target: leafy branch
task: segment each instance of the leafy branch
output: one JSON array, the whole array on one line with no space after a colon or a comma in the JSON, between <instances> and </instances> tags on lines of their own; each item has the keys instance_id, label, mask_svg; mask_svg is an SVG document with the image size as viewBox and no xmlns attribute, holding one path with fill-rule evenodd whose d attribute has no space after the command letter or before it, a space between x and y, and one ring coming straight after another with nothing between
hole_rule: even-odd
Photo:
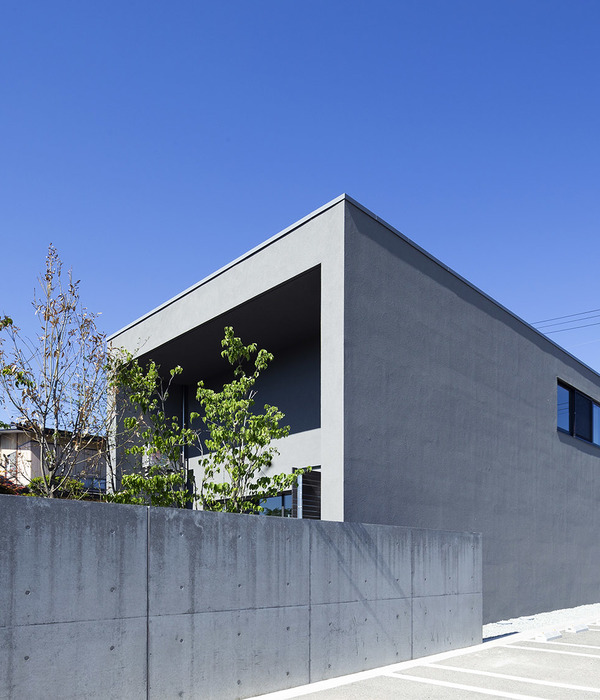
<instances>
[{"instance_id":1,"label":"leafy branch","mask_svg":"<svg viewBox=\"0 0 600 700\"><path fill-rule=\"evenodd\" d=\"M279 425L285 415L276 407L265 404L262 412L255 411L256 383L260 375L273 360L273 355L263 349L257 350L256 342L246 346L234 334L233 327L226 327L222 354L234 369L234 378L218 392L206 387L202 381L198 383L197 398L204 410L203 419L209 434L205 442L208 453L202 460L204 471L200 492L201 506L207 510L254 513L262 511L261 501L293 487L303 470L290 474L269 475L265 473L278 451L271 441L289 436L290 427Z\"/></svg>"}]
</instances>

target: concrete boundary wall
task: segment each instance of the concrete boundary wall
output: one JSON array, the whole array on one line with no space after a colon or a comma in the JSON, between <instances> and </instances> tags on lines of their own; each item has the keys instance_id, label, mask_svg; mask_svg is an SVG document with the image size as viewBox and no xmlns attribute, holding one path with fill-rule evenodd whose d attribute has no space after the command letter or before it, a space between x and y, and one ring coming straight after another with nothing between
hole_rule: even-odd
<instances>
[{"instance_id":1,"label":"concrete boundary wall","mask_svg":"<svg viewBox=\"0 0 600 700\"><path fill-rule=\"evenodd\" d=\"M0 496L0 699L43 698L241 698L481 642L481 538L478 534L434 531L388 526L297 520L7 496Z\"/></svg>"}]
</instances>

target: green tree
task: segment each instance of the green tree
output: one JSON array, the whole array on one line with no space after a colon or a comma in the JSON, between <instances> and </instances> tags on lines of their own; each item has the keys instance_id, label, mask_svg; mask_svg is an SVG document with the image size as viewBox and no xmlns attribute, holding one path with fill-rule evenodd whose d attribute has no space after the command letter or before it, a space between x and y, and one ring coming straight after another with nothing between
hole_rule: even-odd
<instances>
[{"instance_id":1,"label":"green tree","mask_svg":"<svg viewBox=\"0 0 600 700\"><path fill-rule=\"evenodd\" d=\"M172 381L183 371L181 367L171 369L166 385L161 378L160 368L151 360L144 368L131 354L122 353L113 368L112 381L126 415L123 434L130 436L135 444L125 449L128 454L141 455L147 466L135 473L124 475L116 492L106 496L112 502L181 507L197 499L204 510L250 513L262 512L261 501L291 488L305 469L291 474L266 475L265 471L278 451L271 441L289 435L289 426L280 426L284 415L277 407L265 405L263 412L255 412L256 381L273 359L273 355L264 350L257 351L256 343L245 346L230 327L226 327L222 355L233 367L234 378L219 391L206 388L203 382L198 383L197 398L203 408L204 433L194 426L200 416L194 412L189 415L189 426L180 425L178 419L170 415L166 406ZM198 490L190 494L182 455L184 447L194 445L203 453L200 461L203 469Z\"/></svg>"},{"instance_id":2,"label":"green tree","mask_svg":"<svg viewBox=\"0 0 600 700\"><path fill-rule=\"evenodd\" d=\"M135 473L123 475L120 489L114 493L105 495L105 500L116 503L183 508L194 500L193 493L187 492L186 481L183 471L169 471L162 466L156 465L151 467L145 474Z\"/></svg>"},{"instance_id":3,"label":"green tree","mask_svg":"<svg viewBox=\"0 0 600 700\"><path fill-rule=\"evenodd\" d=\"M254 513L263 511L260 502L294 486L302 470L289 474L266 475L265 471L278 451L271 441L289 435L289 426L280 425L284 415L276 406L264 405L262 412L255 411L256 383L260 375L273 359L273 355L263 349L257 350L256 342L246 346L234 334L233 327L226 327L222 355L234 369L234 378L218 392L205 387L203 382L198 383L197 398L204 410L202 419L209 433L204 442L209 453L202 458L203 473L199 495L203 509L218 511Z\"/></svg>"},{"instance_id":4,"label":"green tree","mask_svg":"<svg viewBox=\"0 0 600 700\"><path fill-rule=\"evenodd\" d=\"M144 504L159 506L183 507L194 498L187 490L188 477L182 457L184 446L200 443L198 433L193 428L180 425L177 417L169 415L166 406L172 381L184 370L178 366L171 370L166 385L161 376L158 365L151 360L144 368L130 353L120 350L111 360L110 384L117 393L123 415L121 419L124 427L119 436L121 441L127 440L126 454L141 456L141 468L139 472L124 474L115 492L106 496L106 500L119 503ZM199 414L191 413L190 421L195 420Z\"/></svg>"}]
</instances>

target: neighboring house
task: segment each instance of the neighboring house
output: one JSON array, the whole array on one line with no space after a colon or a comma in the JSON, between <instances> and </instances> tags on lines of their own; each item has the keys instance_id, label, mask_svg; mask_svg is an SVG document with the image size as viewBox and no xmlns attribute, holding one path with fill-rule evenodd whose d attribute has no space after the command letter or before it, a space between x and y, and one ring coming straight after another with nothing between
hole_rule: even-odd
<instances>
[{"instance_id":1,"label":"neighboring house","mask_svg":"<svg viewBox=\"0 0 600 700\"><path fill-rule=\"evenodd\" d=\"M600 376L349 197L341 196L115 334L110 341L154 360L166 370L179 363L184 369L171 401L178 416L196 409L195 386L199 379L218 387L228 369L220 354L224 325L233 325L237 335L273 352L276 360L261 379L258 402L277 405L285 412L292 434L282 442L274 471L312 465L320 469L320 518L483 533L484 621L599 601L600 592ZM298 489L296 511L304 504L302 489ZM188 454L190 467L196 465L198 455ZM318 484L312 483L309 490L318 498Z\"/></svg>"},{"instance_id":2,"label":"neighboring house","mask_svg":"<svg viewBox=\"0 0 600 700\"><path fill-rule=\"evenodd\" d=\"M40 460L40 445L21 425L15 424L8 428L0 429L0 476L4 476L12 481L26 486L33 478L42 476ZM106 461L104 456L104 442L102 438L94 438L89 441L89 447L80 451L72 473L72 478L79 478L87 489L92 492L106 491Z\"/></svg>"},{"instance_id":3,"label":"neighboring house","mask_svg":"<svg viewBox=\"0 0 600 700\"><path fill-rule=\"evenodd\" d=\"M25 485L33 478L41 475L40 467L39 444L32 441L25 431L16 426L0 430L0 474L17 483Z\"/></svg>"}]
</instances>

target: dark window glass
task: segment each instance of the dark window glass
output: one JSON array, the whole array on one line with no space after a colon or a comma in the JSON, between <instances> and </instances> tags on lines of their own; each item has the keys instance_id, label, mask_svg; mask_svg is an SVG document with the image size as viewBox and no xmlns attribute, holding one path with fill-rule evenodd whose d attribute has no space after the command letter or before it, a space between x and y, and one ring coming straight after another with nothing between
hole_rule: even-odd
<instances>
[{"instance_id":1,"label":"dark window glass","mask_svg":"<svg viewBox=\"0 0 600 700\"><path fill-rule=\"evenodd\" d=\"M557 427L562 430L570 433L570 390L558 384L557 391Z\"/></svg>"},{"instance_id":2,"label":"dark window glass","mask_svg":"<svg viewBox=\"0 0 600 700\"><path fill-rule=\"evenodd\" d=\"M288 493L283 495L283 513L284 517L292 517L292 499L293 501L292 493Z\"/></svg>"},{"instance_id":3,"label":"dark window glass","mask_svg":"<svg viewBox=\"0 0 600 700\"><path fill-rule=\"evenodd\" d=\"M595 445L600 445L600 405L593 403L593 441Z\"/></svg>"},{"instance_id":4,"label":"dark window glass","mask_svg":"<svg viewBox=\"0 0 600 700\"><path fill-rule=\"evenodd\" d=\"M263 508L262 515L281 517L292 517L292 493L284 493L267 499L261 500L260 504Z\"/></svg>"},{"instance_id":5,"label":"dark window glass","mask_svg":"<svg viewBox=\"0 0 600 700\"><path fill-rule=\"evenodd\" d=\"M574 435L591 442L592 440L592 401L578 392L574 392Z\"/></svg>"},{"instance_id":6,"label":"dark window glass","mask_svg":"<svg viewBox=\"0 0 600 700\"><path fill-rule=\"evenodd\" d=\"M281 517L282 513L282 500L281 495L276 496L261 500L260 504L263 508L262 514L269 516L277 516Z\"/></svg>"},{"instance_id":7,"label":"dark window glass","mask_svg":"<svg viewBox=\"0 0 600 700\"><path fill-rule=\"evenodd\" d=\"M576 390L559 384L557 386L557 428L596 445L600 447L600 404Z\"/></svg>"}]
</instances>

